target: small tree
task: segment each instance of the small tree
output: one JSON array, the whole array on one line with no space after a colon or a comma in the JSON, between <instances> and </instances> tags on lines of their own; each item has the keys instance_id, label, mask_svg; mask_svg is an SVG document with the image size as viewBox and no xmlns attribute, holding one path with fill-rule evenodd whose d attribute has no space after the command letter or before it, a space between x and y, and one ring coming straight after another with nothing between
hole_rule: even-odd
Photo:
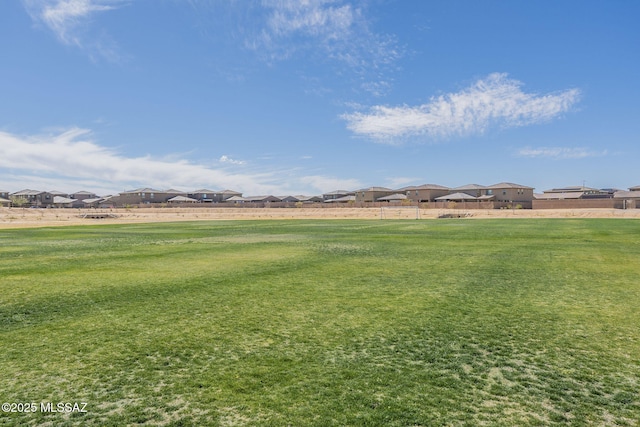
<instances>
[{"instance_id":1,"label":"small tree","mask_svg":"<svg viewBox=\"0 0 640 427\"><path fill-rule=\"evenodd\" d=\"M10 196L11 204L12 206L19 207L23 207L28 204L28 200L24 197L12 196L11 198Z\"/></svg>"}]
</instances>

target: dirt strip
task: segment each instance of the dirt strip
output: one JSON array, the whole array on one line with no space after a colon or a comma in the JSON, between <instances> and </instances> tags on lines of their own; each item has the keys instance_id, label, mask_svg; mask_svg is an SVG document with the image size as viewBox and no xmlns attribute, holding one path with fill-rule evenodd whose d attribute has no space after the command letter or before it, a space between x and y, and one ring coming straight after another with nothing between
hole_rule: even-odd
<instances>
[{"instance_id":1,"label":"dirt strip","mask_svg":"<svg viewBox=\"0 0 640 427\"><path fill-rule=\"evenodd\" d=\"M374 220L387 219L416 219L416 210L404 208L388 208L383 211L379 208L142 208L120 209L40 209L14 208L0 208L0 229L76 225L142 223L211 220L252 220L315 219L370 219ZM640 218L640 209L621 210L615 209L574 209L528 210L523 209L509 210L479 210L421 209L418 214L422 220L444 217L466 219L485 218Z\"/></svg>"}]
</instances>

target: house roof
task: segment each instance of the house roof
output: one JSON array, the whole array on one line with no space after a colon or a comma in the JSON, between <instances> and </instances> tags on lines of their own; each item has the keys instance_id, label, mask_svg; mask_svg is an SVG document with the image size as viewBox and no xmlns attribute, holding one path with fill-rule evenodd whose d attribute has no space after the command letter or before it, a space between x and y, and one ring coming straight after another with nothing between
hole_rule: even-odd
<instances>
[{"instance_id":1,"label":"house roof","mask_svg":"<svg viewBox=\"0 0 640 427\"><path fill-rule=\"evenodd\" d=\"M207 189L200 189L190 193L193 194L210 193L216 193L216 191Z\"/></svg>"},{"instance_id":2,"label":"house roof","mask_svg":"<svg viewBox=\"0 0 640 427\"><path fill-rule=\"evenodd\" d=\"M59 196L54 196L53 203L56 204L69 204L74 202L78 200L65 197Z\"/></svg>"},{"instance_id":3,"label":"house roof","mask_svg":"<svg viewBox=\"0 0 640 427\"><path fill-rule=\"evenodd\" d=\"M160 190L149 188L140 188L133 190L125 191L119 194L126 194L145 193L163 193L165 192Z\"/></svg>"},{"instance_id":4,"label":"house roof","mask_svg":"<svg viewBox=\"0 0 640 427\"><path fill-rule=\"evenodd\" d=\"M272 201L278 201L282 200L275 196L271 195L262 195L258 196L253 196L245 197L244 200L250 202Z\"/></svg>"},{"instance_id":5,"label":"house roof","mask_svg":"<svg viewBox=\"0 0 640 427\"><path fill-rule=\"evenodd\" d=\"M629 190L632 191L640 191L640 185L636 185L638 186L630 187L629 186Z\"/></svg>"},{"instance_id":6,"label":"house roof","mask_svg":"<svg viewBox=\"0 0 640 427\"><path fill-rule=\"evenodd\" d=\"M447 187L435 184L421 184L423 185L413 186L409 186L398 189L397 191L401 191L420 190L449 190L449 188Z\"/></svg>"},{"instance_id":7,"label":"house roof","mask_svg":"<svg viewBox=\"0 0 640 427\"><path fill-rule=\"evenodd\" d=\"M465 193L464 193L459 192L455 193L444 196L439 197L434 200L440 200L445 201L450 200L454 201L463 200L477 200L477 198L472 196Z\"/></svg>"},{"instance_id":8,"label":"house roof","mask_svg":"<svg viewBox=\"0 0 640 427\"><path fill-rule=\"evenodd\" d=\"M180 202L194 203L198 202L198 200L184 196L176 196L167 200L167 202L182 203Z\"/></svg>"},{"instance_id":9,"label":"house roof","mask_svg":"<svg viewBox=\"0 0 640 427\"><path fill-rule=\"evenodd\" d=\"M284 201L284 200L289 199L293 201L303 201L301 202L308 201L314 199L322 199L317 196L296 195L287 195L289 196L285 196L279 197L279 198Z\"/></svg>"},{"instance_id":10,"label":"house roof","mask_svg":"<svg viewBox=\"0 0 640 427\"><path fill-rule=\"evenodd\" d=\"M585 192L574 192L560 193L546 192L542 194L534 194L534 199L551 200L574 199L578 199L582 198Z\"/></svg>"},{"instance_id":11,"label":"house roof","mask_svg":"<svg viewBox=\"0 0 640 427\"><path fill-rule=\"evenodd\" d=\"M323 196L336 195L346 195L354 192L350 191L344 190L335 190L335 191L324 193Z\"/></svg>"},{"instance_id":12,"label":"house roof","mask_svg":"<svg viewBox=\"0 0 640 427\"><path fill-rule=\"evenodd\" d=\"M390 189L385 187L368 187L370 188L366 188L357 190L357 192L390 192L394 191Z\"/></svg>"},{"instance_id":13,"label":"house roof","mask_svg":"<svg viewBox=\"0 0 640 427\"><path fill-rule=\"evenodd\" d=\"M525 189L533 189L533 187L526 186L518 184L507 182L503 182L496 184L486 187L488 189L502 189L506 188Z\"/></svg>"},{"instance_id":14,"label":"house roof","mask_svg":"<svg viewBox=\"0 0 640 427\"><path fill-rule=\"evenodd\" d=\"M406 200L407 198L408 197L404 194L403 194L396 193L391 195L378 198L377 201L389 201Z\"/></svg>"},{"instance_id":15,"label":"house roof","mask_svg":"<svg viewBox=\"0 0 640 427\"><path fill-rule=\"evenodd\" d=\"M312 196L311 196L300 195L295 197L298 197L300 201L322 201L322 197L320 196Z\"/></svg>"},{"instance_id":16,"label":"house roof","mask_svg":"<svg viewBox=\"0 0 640 427\"><path fill-rule=\"evenodd\" d=\"M0 203L11 203L11 201L7 199L0 197Z\"/></svg>"},{"instance_id":17,"label":"house roof","mask_svg":"<svg viewBox=\"0 0 640 427\"><path fill-rule=\"evenodd\" d=\"M324 202L329 203L344 203L354 201L356 200L356 197L353 195L348 195L339 198L327 200Z\"/></svg>"},{"instance_id":18,"label":"house roof","mask_svg":"<svg viewBox=\"0 0 640 427\"><path fill-rule=\"evenodd\" d=\"M77 191L79 192L72 193L70 194L77 195L94 195L94 193L93 192L85 191Z\"/></svg>"},{"instance_id":19,"label":"house roof","mask_svg":"<svg viewBox=\"0 0 640 427\"><path fill-rule=\"evenodd\" d=\"M631 198L635 199L636 198L640 198L640 186L639 188L638 186L639 190L631 191L618 191L614 193L613 197L616 198L621 198L626 199Z\"/></svg>"},{"instance_id":20,"label":"house roof","mask_svg":"<svg viewBox=\"0 0 640 427\"><path fill-rule=\"evenodd\" d=\"M227 199L224 201L231 202L242 201L246 201L246 199L240 196L232 196Z\"/></svg>"},{"instance_id":21,"label":"house roof","mask_svg":"<svg viewBox=\"0 0 640 427\"><path fill-rule=\"evenodd\" d=\"M82 200L83 203L88 204L94 203L102 201L107 200L107 199L100 197L96 197L98 198L90 198Z\"/></svg>"},{"instance_id":22,"label":"house roof","mask_svg":"<svg viewBox=\"0 0 640 427\"><path fill-rule=\"evenodd\" d=\"M599 189L581 186L569 186L567 187L559 188L555 188L548 190L543 191L543 193L566 193L579 192L583 193L589 191L594 191L599 192L600 190Z\"/></svg>"},{"instance_id":23,"label":"house roof","mask_svg":"<svg viewBox=\"0 0 640 427\"><path fill-rule=\"evenodd\" d=\"M478 184L467 184L462 186L451 189L455 191L472 190L479 190L489 188Z\"/></svg>"},{"instance_id":24,"label":"house roof","mask_svg":"<svg viewBox=\"0 0 640 427\"><path fill-rule=\"evenodd\" d=\"M26 189L19 191L12 194L12 195L17 196L21 196L38 195L44 193L43 191L27 189Z\"/></svg>"}]
</instances>

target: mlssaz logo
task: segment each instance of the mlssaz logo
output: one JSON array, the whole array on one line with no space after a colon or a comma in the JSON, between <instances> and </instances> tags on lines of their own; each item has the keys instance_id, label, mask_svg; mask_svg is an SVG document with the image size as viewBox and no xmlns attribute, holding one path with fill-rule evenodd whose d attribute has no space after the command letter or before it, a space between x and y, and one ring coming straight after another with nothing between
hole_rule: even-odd
<instances>
[{"instance_id":1,"label":"mlssaz logo","mask_svg":"<svg viewBox=\"0 0 640 427\"><path fill-rule=\"evenodd\" d=\"M55 404L51 402L42 402L40 406L41 412L49 412L56 413L54 412L67 413L85 413L88 411L86 409L87 403L83 402L79 402L71 403L60 402Z\"/></svg>"}]
</instances>

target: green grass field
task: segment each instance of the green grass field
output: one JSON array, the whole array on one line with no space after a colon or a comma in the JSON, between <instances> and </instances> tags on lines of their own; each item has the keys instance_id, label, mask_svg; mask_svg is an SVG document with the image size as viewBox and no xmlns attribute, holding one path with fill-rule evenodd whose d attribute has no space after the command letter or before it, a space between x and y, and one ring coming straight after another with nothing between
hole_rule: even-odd
<instances>
[{"instance_id":1,"label":"green grass field","mask_svg":"<svg viewBox=\"0 0 640 427\"><path fill-rule=\"evenodd\" d=\"M612 219L510 220L346 221L232 221L0 230L0 400L4 403L36 403L33 413L0 412L0 425L146 425L393 426L640 425L640 221ZM86 412L56 413L43 411L40 403L86 403Z\"/></svg>"}]
</instances>

